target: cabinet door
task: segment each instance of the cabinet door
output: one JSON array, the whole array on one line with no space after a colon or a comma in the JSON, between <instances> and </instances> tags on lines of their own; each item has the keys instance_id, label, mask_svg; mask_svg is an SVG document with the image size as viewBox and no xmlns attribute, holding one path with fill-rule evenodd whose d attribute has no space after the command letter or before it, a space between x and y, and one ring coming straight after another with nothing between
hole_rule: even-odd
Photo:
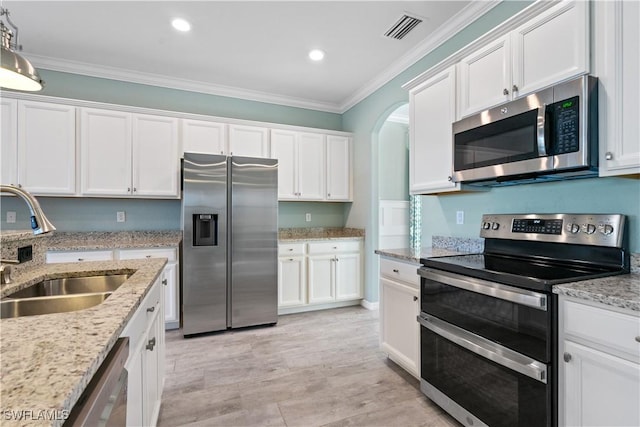
<instances>
[{"instance_id":1,"label":"cabinet door","mask_svg":"<svg viewBox=\"0 0 640 427\"><path fill-rule=\"evenodd\" d=\"M600 176L609 176L640 173L640 116L637 103L640 98L640 55L638 51L640 44L640 3L635 1L617 1L615 2L595 2L596 18L595 46L596 62L596 74L599 78L599 138L600 148L599 171Z\"/></svg>"},{"instance_id":2,"label":"cabinet door","mask_svg":"<svg viewBox=\"0 0 640 427\"><path fill-rule=\"evenodd\" d=\"M187 152L211 154L227 154L226 142L227 138L226 133L226 124L199 120L195 120L183 119L181 122L182 126L181 130L182 152Z\"/></svg>"},{"instance_id":3,"label":"cabinet door","mask_svg":"<svg viewBox=\"0 0 640 427\"><path fill-rule=\"evenodd\" d=\"M327 192L327 200L348 201L352 199L351 187L351 161L350 138L341 136L326 135L327 168L326 172Z\"/></svg>"},{"instance_id":4,"label":"cabinet door","mask_svg":"<svg viewBox=\"0 0 640 427\"><path fill-rule=\"evenodd\" d=\"M161 389L160 372L160 335L164 329L161 324L160 317L157 313L150 325L144 345L143 354L143 394L144 398L143 407L143 425L148 426L155 426L159 413Z\"/></svg>"},{"instance_id":5,"label":"cabinet door","mask_svg":"<svg viewBox=\"0 0 640 427\"><path fill-rule=\"evenodd\" d=\"M324 135L307 133L300 133L298 136L298 153L297 157L298 163L298 192L301 199L308 200L323 200L325 196L325 144Z\"/></svg>"},{"instance_id":6,"label":"cabinet door","mask_svg":"<svg viewBox=\"0 0 640 427\"><path fill-rule=\"evenodd\" d=\"M229 149L230 155L264 158L269 157L268 129L260 127L237 125L229 125Z\"/></svg>"},{"instance_id":7,"label":"cabinet door","mask_svg":"<svg viewBox=\"0 0 640 427\"><path fill-rule=\"evenodd\" d=\"M18 164L17 118L17 101L13 99L0 98L0 183L5 184L18 185L18 172L17 168Z\"/></svg>"},{"instance_id":8,"label":"cabinet door","mask_svg":"<svg viewBox=\"0 0 640 427\"><path fill-rule=\"evenodd\" d=\"M298 199L297 170L297 154L296 133L291 131L277 130L271 130L271 158L278 158L278 200L293 200Z\"/></svg>"},{"instance_id":9,"label":"cabinet door","mask_svg":"<svg viewBox=\"0 0 640 427\"><path fill-rule=\"evenodd\" d=\"M513 67L513 84L518 90L514 95L520 96L551 85L563 80L589 72L589 2L581 1L565 1L557 6L550 9L523 25L512 33ZM637 58L638 50L636 45L635 55Z\"/></svg>"},{"instance_id":10,"label":"cabinet door","mask_svg":"<svg viewBox=\"0 0 640 427\"><path fill-rule=\"evenodd\" d=\"M298 306L306 304L306 273L304 257L288 257L290 258L281 257L278 261L278 307Z\"/></svg>"},{"instance_id":11,"label":"cabinet door","mask_svg":"<svg viewBox=\"0 0 640 427\"><path fill-rule=\"evenodd\" d=\"M164 278L164 319L166 326L173 328L179 327L179 302L178 269L176 263L168 263L163 270Z\"/></svg>"},{"instance_id":12,"label":"cabinet door","mask_svg":"<svg viewBox=\"0 0 640 427\"><path fill-rule=\"evenodd\" d=\"M336 300L346 300L359 299L363 297L362 290L360 253L354 253L352 254L337 254L335 262L335 278Z\"/></svg>"},{"instance_id":13,"label":"cabinet door","mask_svg":"<svg viewBox=\"0 0 640 427\"><path fill-rule=\"evenodd\" d=\"M169 117L137 114L133 116L133 195L140 196L163 197L179 197L180 157L178 153L178 119Z\"/></svg>"},{"instance_id":14,"label":"cabinet door","mask_svg":"<svg viewBox=\"0 0 640 427\"><path fill-rule=\"evenodd\" d=\"M131 114L119 111L83 108L81 112L80 123L81 191L82 195L130 195L132 191L131 170L131 152L132 148L131 131Z\"/></svg>"},{"instance_id":15,"label":"cabinet door","mask_svg":"<svg viewBox=\"0 0 640 427\"><path fill-rule=\"evenodd\" d=\"M73 106L27 101L18 101L18 173L19 183L28 191L38 194L72 195L76 193L76 133L75 120L76 110Z\"/></svg>"},{"instance_id":16,"label":"cabinet door","mask_svg":"<svg viewBox=\"0 0 640 427\"><path fill-rule=\"evenodd\" d=\"M127 418L126 422L127 426L141 426L145 425L143 419L144 406L143 403L144 399L143 390L143 356L144 346L141 345L136 348L130 348L130 355L125 366L128 375L127 386Z\"/></svg>"},{"instance_id":17,"label":"cabinet door","mask_svg":"<svg viewBox=\"0 0 640 427\"><path fill-rule=\"evenodd\" d=\"M455 114L455 66L416 87L410 91L410 188L411 194L424 194L459 190L461 186L450 181L453 167L452 150L452 125Z\"/></svg>"},{"instance_id":18,"label":"cabinet door","mask_svg":"<svg viewBox=\"0 0 640 427\"><path fill-rule=\"evenodd\" d=\"M319 255L308 257L309 281L308 285L309 291L309 304L326 303L335 301L334 271L334 266L335 262L334 255Z\"/></svg>"},{"instance_id":19,"label":"cabinet door","mask_svg":"<svg viewBox=\"0 0 640 427\"><path fill-rule=\"evenodd\" d=\"M570 341L564 341L565 353L565 359L570 355L569 362L560 360L561 370L560 380L565 382L564 409L564 420L560 420L560 425L573 426L640 426L640 411L637 406L640 401L640 365L590 348Z\"/></svg>"},{"instance_id":20,"label":"cabinet door","mask_svg":"<svg viewBox=\"0 0 640 427\"><path fill-rule=\"evenodd\" d=\"M459 64L459 112L458 117L463 117L502 103L511 99L512 78L510 36L508 34L461 60Z\"/></svg>"},{"instance_id":21,"label":"cabinet door","mask_svg":"<svg viewBox=\"0 0 640 427\"><path fill-rule=\"evenodd\" d=\"M380 281L381 297L381 349L414 376L419 377L419 326L416 320L419 313L419 290L381 277Z\"/></svg>"}]
</instances>

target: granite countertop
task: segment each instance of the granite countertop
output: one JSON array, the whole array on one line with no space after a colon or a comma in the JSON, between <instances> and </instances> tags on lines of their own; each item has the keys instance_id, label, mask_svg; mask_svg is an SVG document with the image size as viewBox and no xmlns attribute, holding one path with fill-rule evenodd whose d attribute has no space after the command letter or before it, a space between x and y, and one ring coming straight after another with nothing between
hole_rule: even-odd
<instances>
[{"instance_id":1,"label":"granite countertop","mask_svg":"<svg viewBox=\"0 0 640 427\"><path fill-rule=\"evenodd\" d=\"M14 275L14 284L0 286L2 296L48 278L125 273L133 273L130 278L101 304L80 311L4 319L0 320L0 350L2 386L0 394L2 426L62 426L64 414L68 414L103 361L151 286L162 272L167 260L160 258L140 260L87 262L41 265ZM21 421L7 418L12 411L25 417ZM50 420L44 414L58 414L57 420Z\"/></svg>"},{"instance_id":2,"label":"granite countertop","mask_svg":"<svg viewBox=\"0 0 640 427\"><path fill-rule=\"evenodd\" d=\"M283 242L307 241L314 240L330 240L353 239L364 239L365 233L364 229L350 228L335 228L313 227L311 228L285 228L279 229L278 236L278 241Z\"/></svg>"},{"instance_id":3,"label":"granite countertop","mask_svg":"<svg viewBox=\"0 0 640 427\"><path fill-rule=\"evenodd\" d=\"M121 248L142 248L178 246L182 239L182 230L171 230L169 231L134 231L112 232L56 232L51 235L47 244L49 250L91 250Z\"/></svg>"},{"instance_id":4,"label":"granite countertop","mask_svg":"<svg viewBox=\"0 0 640 427\"><path fill-rule=\"evenodd\" d=\"M427 258L457 255L464 254L469 252L460 251L444 248L424 247L419 250L409 248L387 249L381 249L375 250L375 253L379 255L400 260L407 261L419 264L421 258Z\"/></svg>"}]
</instances>

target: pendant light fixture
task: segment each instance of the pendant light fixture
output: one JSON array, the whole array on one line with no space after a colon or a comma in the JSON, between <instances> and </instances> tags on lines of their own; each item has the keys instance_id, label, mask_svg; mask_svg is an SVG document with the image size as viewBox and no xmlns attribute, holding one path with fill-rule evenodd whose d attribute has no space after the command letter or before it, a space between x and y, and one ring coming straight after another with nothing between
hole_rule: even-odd
<instances>
[{"instance_id":1,"label":"pendant light fixture","mask_svg":"<svg viewBox=\"0 0 640 427\"><path fill-rule=\"evenodd\" d=\"M0 59L1 63L0 72L0 87L10 89L26 91L40 91L43 87L44 83L37 71L30 62L15 52L23 49L18 43L18 29L9 18L9 13L8 9L0 8L0 17L6 17L7 24L13 28L13 31L7 27L3 21L0 21L1 40L0 41L1 46Z\"/></svg>"}]
</instances>

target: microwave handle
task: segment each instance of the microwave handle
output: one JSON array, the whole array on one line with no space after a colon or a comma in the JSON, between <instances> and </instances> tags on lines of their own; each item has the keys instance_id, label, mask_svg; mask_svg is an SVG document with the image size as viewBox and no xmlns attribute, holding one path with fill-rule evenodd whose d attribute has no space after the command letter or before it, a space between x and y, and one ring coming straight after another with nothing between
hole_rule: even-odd
<instances>
[{"instance_id":1,"label":"microwave handle","mask_svg":"<svg viewBox=\"0 0 640 427\"><path fill-rule=\"evenodd\" d=\"M549 138L550 133L547 128L551 123L547 119L547 104L543 104L538 107L537 126L537 137L538 157L545 157L548 155L547 150L547 142Z\"/></svg>"}]
</instances>

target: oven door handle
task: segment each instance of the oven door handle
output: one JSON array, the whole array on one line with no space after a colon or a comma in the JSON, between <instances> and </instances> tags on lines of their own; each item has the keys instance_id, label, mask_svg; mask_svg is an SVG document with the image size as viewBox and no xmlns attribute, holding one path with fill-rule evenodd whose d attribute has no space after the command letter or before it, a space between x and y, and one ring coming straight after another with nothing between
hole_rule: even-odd
<instances>
[{"instance_id":1,"label":"oven door handle","mask_svg":"<svg viewBox=\"0 0 640 427\"><path fill-rule=\"evenodd\" d=\"M529 357L521 354L474 334L443 321L423 313L417 317L418 322L424 327L446 339L478 355L543 383L547 384L547 365Z\"/></svg>"},{"instance_id":2,"label":"oven door handle","mask_svg":"<svg viewBox=\"0 0 640 427\"><path fill-rule=\"evenodd\" d=\"M463 276L457 274L445 272L436 272L423 267L418 270L421 277L452 286L519 304L528 306L540 310L547 311L547 295L523 289L520 289L480 279Z\"/></svg>"}]
</instances>

